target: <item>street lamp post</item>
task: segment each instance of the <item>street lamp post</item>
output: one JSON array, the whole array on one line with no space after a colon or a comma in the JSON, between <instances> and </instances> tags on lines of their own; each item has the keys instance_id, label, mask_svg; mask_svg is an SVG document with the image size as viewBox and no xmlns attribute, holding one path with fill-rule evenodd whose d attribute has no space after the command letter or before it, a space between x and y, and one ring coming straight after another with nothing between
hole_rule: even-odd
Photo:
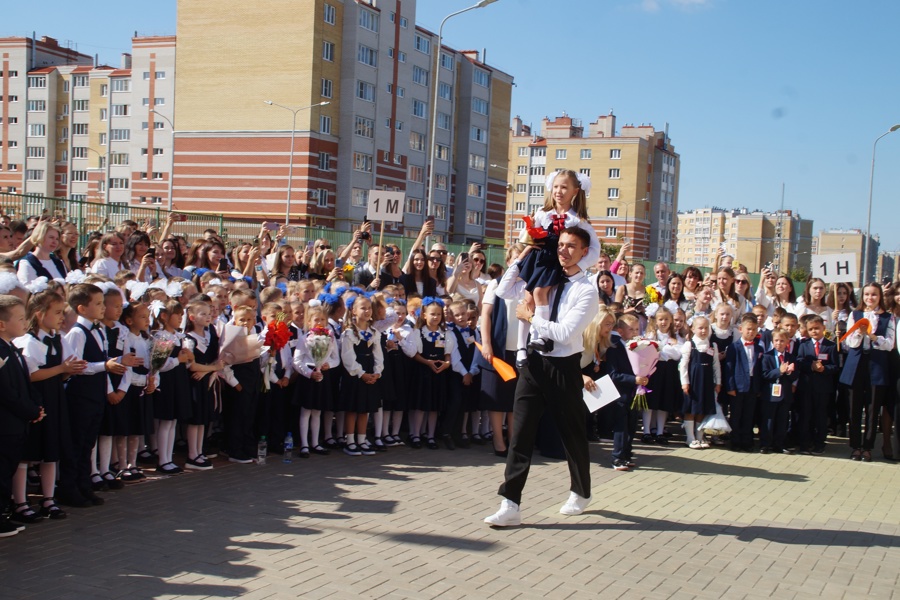
<instances>
[{"instance_id":1,"label":"street lamp post","mask_svg":"<svg viewBox=\"0 0 900 600\"><path fill-rule=\"evenodd\" d=\"M518 173L511 169L492 163L489 167L504 170L513 175L512 190L512 200L509 213L509 226L507 243L510 244L514 243L513 236L513 226L516 198L517 191L516 186Z\"/></svg>"},{"instance_id":2,"label":"street lamp post","mask_svg":"<svg viewBox=\"0 0 900 600\"><path fill-rule=\"evenodd\" d=\"M165 120L169 125L172 131L173 143L173 148L171 153L171 164L168 182L168 210L173 211L173 192L174 170L174 124L168 117L151 108L149 112Z\"/></svg>"},{"instance_id":3,"label":"street lamp post","mask_svg":"<svg viewBox=\"0 0 900 600\"><path fill-rule=\"evenodd\" d=\"M294 152L297 114L301 111L317 107L329 105L330 101L325 101L318 103L293 109L283 105L275 103L269 99L263 102L268 105L278 107L286 110L292 113L292 121L291 136L289 156L289 168L285 220L285 226L290 222L290 214Z\"/></svg>"},{"instance_id":4,"label":"street lamp post","mask_svg":"<svg viewBox=\"0 0 900 600\"><path fill-rule=\"evenodd\" d=\"M862 281L861 285L865 285L868 274L869 253L870 233L874 177L875 163L875 154L878 141L889 134L894 132L900 129L900 124L896 124L887 131L874 140L873 146L868 203L868 211L866 232L866 236L864 244L864 252Z\"/></svg>"},{"instance_id":5,"label":"street lamp post","mask_svg":"<svg viewBox=\"0 0 900 600\"><path fill-rule=\"evenodd\" d=\"M435 50L435 67L433 72L432 83L434 90L432 101L432 112L431 116L432 124L430 142L431 146L428 167L428 182L426 208L426 217L432 215L434 202L433 197L435 186L435 177L434 166L436 155L437 116L438 112L437 108L439 93L440 62L442 39L442 31L445 24L449 19L460 14L492 4L495 0L481 0L474 5L447 15L440 23ZM430 240L426 237L425 245L427 249Z\"/></svg>"}]
</instances>

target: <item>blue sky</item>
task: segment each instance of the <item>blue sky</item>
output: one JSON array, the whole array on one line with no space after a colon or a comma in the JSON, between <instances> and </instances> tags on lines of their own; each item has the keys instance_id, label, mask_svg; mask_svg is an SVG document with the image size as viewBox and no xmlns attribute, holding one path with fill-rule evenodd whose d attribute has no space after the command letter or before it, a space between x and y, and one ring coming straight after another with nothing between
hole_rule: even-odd
<instances>
[{"instance_id":1,"label":"blue sky","mask_svg":"<svg viewBox=\"0 0 900 600\"><path fill-rule=\"evenodd\" d=\"M836 227L865 228L873 140L900 120L900 33L900 1L874 0L853 3L824 0L501 0L454 18L444 27L445 42L454 48L487 48L487 62L515 76L513 111L529 123L566 113L587 122L614 109L619 125L646 122L660 129L668 122L672 141L681 156L680 209L708 206L778 209L784 182L786 207L815 220L815 231ZM76 43L80 52L99 54L102 62L118 64L118 53L129 50L131 36L175 33L175 0L159 0L152 4L95 0L81 15L61 0L44 0L37 11L34 4L19 2L6 7L0 35L47 35ZM900 219L897 215L900 185L900 130L878 142L871 232L881 234L882 250L900 250ZM435 31L445 15L474 4L476 0L418 0L418 24Z\"/></svg>"}]
</instances>

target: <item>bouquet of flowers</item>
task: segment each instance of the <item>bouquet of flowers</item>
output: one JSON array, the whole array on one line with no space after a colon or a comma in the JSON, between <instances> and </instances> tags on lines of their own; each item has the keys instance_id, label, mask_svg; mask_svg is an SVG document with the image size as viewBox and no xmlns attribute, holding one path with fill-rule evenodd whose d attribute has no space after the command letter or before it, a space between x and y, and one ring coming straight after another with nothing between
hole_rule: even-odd
<instances>
[{"instance_id":1,"label":"bouquet of flowers","mask_svg":"<svg viewBox=\"0 0 900 600\"><path fill-rule=\"evenodd\" d=\"M314 370L319 370L321 366L325 363L331 351L334 341L331 330L326 327L313 327L306 336L306 345L313 360L313 364Z\"/></svg>"},{"instance_id":2,"label":"bouquet of flowers","mask_svg":"<svg viewBox=\"0 0 900 600\"><path fill-rule=\"evenodd\" d=\"M154 333L153 337L148 342L150 349L150 360L148 381L156 375L170 358L176 342L175 337L171 334L163 330Z\"/></svg>"},{"instance_id":3,"label":"bouquet of flowers","mask_svg":"<svg viewBox=\"0 0 900 600\"><path fill-rule=\"evenodd\" d=\"M655 371L659 356L659 344L655 341L637 337L630 340L625 344L630 364L636 377L650 377ZM648 409L646 394L653 391L639 384L630 409L643 410Z\"/></svg>"},{"instance_id":4,"label":"bouquet of flowers","mask_svg":"<svg viewBox=\"0 0 900 600\"><path fill-rule=\"evenodd\" d=\"M645 287L645 293L643 303L645 307L651 304L655 304L660 305L662 302L662 298L660 294L656 288L652 284Z\"/></svg>"},{"instance_id":5,"label":"bouquet of flowers","mask_svg":"<svg viewBox=\"0 0 900 600\"><path fill-rule=\"evenodd\" d=\"M287 323L288 319L287 315L283 312L276 313L275 319L268 323L264 340L264 344L268 349L269 356L266 363L262 380L263 391L270 391L270 384L277 381L277 377L274 371L276 362L275 355L283 349L290 340L290 330Z\"/></svg>"},{"instance_id":6,"label":"bouquet of flowers","mask_svg":"<svg viewBox=\"0 0 900 600\"><path fill-rule=\"evenodd\" d=\"M353 275L356 268L354 264L350 263L345 263L342 268L343 275L346 281L352 281Z\"/></svg>"}]
</instances>

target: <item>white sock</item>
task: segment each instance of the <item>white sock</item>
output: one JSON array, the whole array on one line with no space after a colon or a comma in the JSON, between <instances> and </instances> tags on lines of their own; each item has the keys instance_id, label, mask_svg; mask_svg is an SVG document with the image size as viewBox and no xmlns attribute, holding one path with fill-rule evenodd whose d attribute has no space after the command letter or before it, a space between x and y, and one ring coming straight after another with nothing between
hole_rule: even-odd
<instances>
[{"instance_id":1,"label":"white sock","mask_svg":"<svg viewBox=\"0 0 900 600\"><path fill-rule=\"evenodd\" d=\"M366 435L365 433L361 433L356 435L357 441L357 443L361 445L367 442Z\"/></svg>"},{"instance_id":2,"label":"white sock","mask_svg":"<svg viewBox=\"0 0 900 600\"><path fill-rule=\"evenodd\" d=\"M656 434L660 436L664 435L665 431L665 427L667 420L668 415L667 411L657 410L659 411L655 411L656 415Z\"/></svg>"},{"instance_id":3,"label":"white sock","mask_svg":"<svg viewBox=\"0 0 900 600\"><path fill-rule=\"evenodd\" d=\"M646 436L650 434L650 428L652 417L652 411L648 409L646 410L642 410L642 416L643 432Z\"/></svg>"},{"instance_id":4,"label":"white sock","mask_svg":"<svg viewBox=\"0 0 900 600\"><path fill-rule=\"evenodd\" d=\"M683 425L687 439L687 443L689 444L695 440L694 425L694 420L684 420Z\"/></svg>"},{"instance_id":5,"label":"white sock","mask_svg":"<svg viewBox=\"0 0 900 600\"><path fill-rule=\"evenodd\" d=\"M550 316L551 311L550 306L544 305L542 306L536 306L535 309L534 314L536 317L540 317L546 320L548 320Z\"/></svg>"},{"instance_id":6,"label":"white sock","mask_svg":"<svg viewBox=\"0 0 900 600\"><path fill-rule=\"evenodd\" d=\"M696 430L696 436L698 441L702 443L706 443L706 440L704 432L701 427L698 423Z\"/></svg>"},{"instance_id":7,"label":"white sock","mask_svg":"<svg viewBox=\"0 0 900 600\"><path fill-rule=\"evenodd\" d=\"M376 438L381 438L383 435L383 431L384 417L383 408L379 408L377 412L372 415L373 422L374 434Z\"/></svg>"},{"instance_id":8,"label":"white sock","mask_svg":"<svg viewBox=\"0 0 900 600\"><path fill-rule=\"evenodd\" d=\"M526 360L526 350L528 335L530 326L527 322L521 321L518 321L517 340L517 349L516 360Z\"/></svg>"}]
</instances>

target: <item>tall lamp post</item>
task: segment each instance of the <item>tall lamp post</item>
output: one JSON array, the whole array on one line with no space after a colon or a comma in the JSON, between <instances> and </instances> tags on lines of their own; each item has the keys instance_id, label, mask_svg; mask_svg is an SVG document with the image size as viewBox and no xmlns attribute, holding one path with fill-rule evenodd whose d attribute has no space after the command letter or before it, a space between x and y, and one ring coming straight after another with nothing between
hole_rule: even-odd
<instances>
[{"instance_id":1,"label":"tall lamp post","mask_svg":"<svg viewBox=\"0 0 900 600\"><path fill-rule=\"evenodd\" d=\"M274 102L270 100L265 100L264 103L268 105L278 107L286 110L292 113L292 120L291 137L289 157L289 166L285 221L285 225L289 223L290 219L290 215L294 153L296 126L296 119L299 112L317 107L329 105L330 101L326 101L294 109Z\"/></svg>"},{"instance_id":2,"label":"tall lamp post","mask_svg":"<svg viewBox=\"0 0 900 600\"><path fill-rule=\"evenodd\" d=\"M442 31L445 24L450 18L472 10L482 8L497 1L495 0L481 0L474 5L447 15L440 23L435 50L436 57L432 80L434 91L432 101L432 112L431 116L432 126L430 140L431 144L429 162L427 166L429 179L427 191L426 212L426 217L433 215L433 197L435 186L435 177L434 166L436 155L437 116L438 112L437 107L439 95L439 83L442 37ZM425 248L429 247L429 241L426 237Z\"/></svg>"},{"instance_id":3,"label":"tall lamp post","mask_svg":"<svg viewBox=\"0 0 900 600\"><path fill-rule=\"evenodd\" d=\"M172 130L173 144L173 149L171 153L170 172L168 182L168 210L173 211L173 192L174 170L174 125L170 118L151 108L149 112L161 118L167 122Z\"/></svg>"},{"instance_id":4,"label":"tall lamp post","mask_svg":"<svg viewBox=\"0 0 900 600\"><path fill-rule=\"evenodd\" d=\"M861 285L865 285L868 274L870 234L874 177L875 163L875 154L878 141L889 134L894 132L900 129L900 124L896 124L887 131L876 138L873 144L873 148L870 178L866 235L864 246L863 272Z\"/></svg>"},{"instance_id":5,"label":"tall lamp post","mask_svg":"<svg viewBox=\"0 0 900 600\"><path fill-rule=\"evenodd\" d=\"M513 177L511 195L512 193L512 200L509 212L509 225L507 243L511 245L513 242L513 233L514 211L517 191L516 186L516 180L518 173L515 171L497 164L492 163L489 167L507 171L508 173L512 173Z\"/></svg>"}]
</instances>

